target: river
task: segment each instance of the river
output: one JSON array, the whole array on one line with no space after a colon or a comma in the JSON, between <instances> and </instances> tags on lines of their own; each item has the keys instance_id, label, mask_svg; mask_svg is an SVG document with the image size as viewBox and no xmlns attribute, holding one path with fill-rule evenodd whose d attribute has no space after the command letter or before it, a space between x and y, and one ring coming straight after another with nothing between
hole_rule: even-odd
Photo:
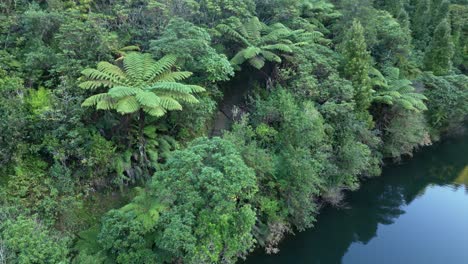
<instances>
[{"instance_id":1,"label":"river","mask_svg":"<svg viewBox=\"0 0 468 264\"><path fill-rule=\"evenodd\" d=\"M395 165L385 167L382 176L367 180L358 191L347 193L343 208L324 208L318 217L315 227L287 238L280 245L280 252L275 255L268 255L259 251L248 257L245 263L252 264L289 264L293 263L330 264L344 263L348 264L391 264L419 263L424 264L468 264L468 136L452 139L421 150L412 158Z\"/></svg>"}]
</instances>

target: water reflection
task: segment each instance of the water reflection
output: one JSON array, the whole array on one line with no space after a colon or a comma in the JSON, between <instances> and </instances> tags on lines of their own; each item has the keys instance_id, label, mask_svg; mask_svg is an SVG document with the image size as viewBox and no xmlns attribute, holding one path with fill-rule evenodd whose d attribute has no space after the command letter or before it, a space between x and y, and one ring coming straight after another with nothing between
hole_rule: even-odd
<instances>
[{"instance_id":1,"label":"water reflection","mask_svg":"<svg viewBox=\"0 0 468 264\"><path fill-rule=\"evenodd\" d=\"M468 188L468 166L464 166L466 167L460 172L459 176L455 179L454 183L458 184L463 185Z\"/></svg>"},{"instance_id":2,"label":"water reflection","mask_svg":"<svg viewBox=\"0 0 468 264\"><path fill-rule=\"evenodd\" d=\"M468 137L443 143L424 150L413 158L399 165L385 168L382 177L367 181L359 191L347 194L346 202L347 208L343 209L325 208L319 216L315 228L288 238L280 247L281 251L278 255L268 256L259 251L248 259L246 263L342 263L343 258L354 243L368 244L378 233L379 226L391 225L405 213L405 209L411 208L410 204L419 197L425 195L428 186L445 186L457 189L464 188L468 195L468 157L466 153L468 149ZM468 229L468 222L463 226L458 227ZM416 220L424 221L425 215Z\"/></svg>"}]
</instances>

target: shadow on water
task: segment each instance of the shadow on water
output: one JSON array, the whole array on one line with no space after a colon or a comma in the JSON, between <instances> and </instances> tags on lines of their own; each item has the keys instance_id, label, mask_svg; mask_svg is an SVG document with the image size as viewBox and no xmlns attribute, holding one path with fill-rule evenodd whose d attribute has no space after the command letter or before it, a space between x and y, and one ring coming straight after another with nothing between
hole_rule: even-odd
<instances>
[{"instance_id":1,"label":"shadow on water","mask_svg":"<svg viewBox=\"0 0 468 264\"><path fill-rule=\"evenodd\" d=\"M365 181L359 191L347 194L345 207L341 209L331 208L324 208L319 216L315 227L309 230L287 238L280 246L280 253L276 255L267 255L258 251L248 258L245 263L318 263L322 264L335 263L342 263L345 255L353 244L357 243L365 245L377 236L379 227L393 224L397 219L406 214L405 210L414 200L423 195L429 186L451 186L455 189L464 188L468 196L468 188L464 182L467 173L468 157L468 136L462 138L452 139L422 150L411 159L396 165L385 167L383 176ZM468 222L464 228L468 229Z\"/></svg>"}]
</instances>

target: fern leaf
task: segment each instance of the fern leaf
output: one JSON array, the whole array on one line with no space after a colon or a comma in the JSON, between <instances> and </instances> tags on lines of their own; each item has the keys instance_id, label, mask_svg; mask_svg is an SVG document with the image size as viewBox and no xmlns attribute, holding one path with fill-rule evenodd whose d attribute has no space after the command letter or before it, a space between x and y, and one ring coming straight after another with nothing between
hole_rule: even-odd
<instances>
[{"instance_id":1,"label":"fern leaf","mask_svg":"<svg viewBox=\"0 0 468 264\"><path fill-rule=\"evenodd\" d=\"M229 26L225 24L220 24L216 26L216 29L221 33L223 33L227 35L236 41L241 42L245 45L247 46L251 46L251 43L243 36L235 30Z\"/></svg>"},{"instance_id":2,"label":"fern leaf","mask_svg":"<svg viewBox=\"0 0 468 264\"><path fill-rule=\"evenodd\" d=\"M116 84L120 84L122 83L120 79L115 77L114 76L104 72L94 69L89 68L82 71L82 75L88 79L90 81L96 81L105 83L109 83L109 86L112 86ZM86 86L83 87L86 88Z\"/></svg>"},{"instance_id":3,"label":"fern leaf","mask_svg":"<svg viewBox=\"0 0 468 264\"><path fill-rule=\"evenodd\" d=\"M144 78L149 82L154 82L157 77L164 72L172 68L175 64L178 58L174 55L167 55L155 62L149 67L145 73L145 74Z\"/></svg>"},{"instance_id":4,"label":"fern leaf","mask_svg":"<svg viewBox=\"0 0 468 264\"><path fill-rule=\"evenodd\" d=\"M231 64L236 65L240 65L244 63L246 59L244 55L245 51L245 49L240 51L230 60Z\"/></svg>"},{"instance_id":5,"label":"fern leaf","mask_svg":"<svg viewBox=\"0 0 468 264\"><path fill-rule=\"evenodd\" d=\"M140 51L140 48L138 46L134 45L131 45L124 47L118 50L123 52L134 51Z\"/></svg>"},{"instance_id":6,"label":"fern leaf","mask_svg":"<svg viewBox=\"0 0 468 264\"><path fill-rule=\"evenodd\" d=\"M146 90L151 91L158 92L159 90L163 90L179 92L184 93L191 93L191 91L192 91L190 87L184 84L173 82L158 82L153 85L153 86L146 88Z\"/></svg>"},{"instance_id":7,"label":"fern leaf","mask_svg":"<svg viewBox=\"0 0 468 264\"><path fill-rule=\"evenodd\" d=\"M147 56L149 55L132 52L125 56L123 62L124 67L125 71L133 83L138 83L142 82L145 69L142 69L142 65L144 65L145 57L149 57Z\"/></svg>"},{"instance_id":8,"label":"fern leaf","mask_svg":"<svg viewBox=\"0 0 468 264\"><path fill-rule=\"evenodd\" d=\"M116 101L112 98L111 97L107 97L100 101L96 104L96 109L101 110L108 110L115 109L116 105Z\"/></svg>"},{"instance_id":9,"label":"fern leaf","mask_svg":"<svg viewBox=\"0 0 468 264\"><path fill-rule=\"evenodd\" d=\"M389 105L393 105L393 97L392 97L388 95L384 95L382 96L378 96L374 97L373 101L379 103L381 103Z\"/></svg>"},{"instance_id":10,"label":"fern leaf","mask_svg":"<svg viewBox=\"0 0 468 264\"><path fill-rule=\"evenodd\" d=\"M192 95L192 94L176 92L174 91L161 91L157 93L159 97L170 97L177 100L182 101L189 103L197 103L198 101L195 96Z\"/></svg>"},{"instance_id":11,"label":"fern leaf","mask_svg":"<svg viewBox=\"0 0 468 264\"><path fill-rule=\"evenodd\" d=\"M152 116L159 117L164 116L166 112L167 111L163 108L159 106L157 107L150 108L148 107L143 107L143 110L147 113Z\"/></svg>"},{"instance_id":12,"label":"fern leaf","mask_svg":"<svg viewBox=\"0 0 468 264\"><path fill-rule=\"evenodd\" d=\"M288 45L284 44L274 44L272 45L267 45L262 47L262 49L269 50L278 50L284 52L288 52L288 53L292 52L292 50Z\"/></svg>"},{"instance_id":13,"label":"fern leaf","mask_svg":"<svg viewBox=\"0 0 468 264\"><path fill-rule=\"evenodd\" d=\"M260 53L260 49L256 47L252 46L247 48L246 48L243 54L243 55L245 59L250 59L256 56Z\"/></svg>"},{"instance_id":14,"label":"fern leaf","mask_svg":"<svg viewBox=\"0 0 468 264\"><path fill-rule=\"evenodd\" d=\"M262 24L257 17L254 17L250 19L245 24L243 28L244 28L246 33L249 37L251 39L259 39L261 38L261 34Z\"/></svg>"},{"instance_id":15,"label":"fern leaf","mask_svg":"<svg viewBox=\"0 0 468 264\"><path fill-rule=\"evenodd\" d=\"M175 82L183 80L189 78L192 74L192 72L184 71L178 71L176 72L166 72L160 75L156 78L155 77L154 81L159 82Z\"/></svg>"},{"instance_id":16,"label":"fern leaf","mask_svg":"<svg viewBox=\"0 0 468 264\"><path fill-rule=\"evenodd\" d=\"M282 61L281 58L272 52L270 51L264 50L263 52L262 50L260 54L268 61L270 61L280 63Z\"/></svg>"},{"instance_id":17,"label":"fern leaf","mask_svg":"<svg viewBox=\"0 0 468 264\"><path fill-rule=\"evenodd\" d=\"M98 102L107 99L109 95L106 93L102 93L94 95L93 95L89 97L85 100L83 102L81 105L83 107L95 106Z\"/></svg>"},{"instance_id":18,"label":"fern leaf","mask_svg":"<svg viewBox=\"0 0 468 264\"><path fill-rule=\"evenodd\" d=\"M108 94L113 98L118 98L122 97L131 96L137 94L138 91L139 90L131 87L121 86L117 86L112 88L108 91Z\"/></svg>"},{"instance_id":19,"label":"fern leaf","mask_svg":"<svg viewBox=\"0 0 468 264\"><path fill-rule=\"evenodd\" d=\"M172 98L170 97L161 97L160 100L160 104L164 109L169 110L182 110L182 105L178 102Z\"/></svg>"},{"instance_id":20,"label":"fern leaf","mask_svg":"<svg viewBox=\"0 0 468 264\"><path fill-rule=\"evenodd\" d=\"M90 81L85 81L79 84L78 86L83 89L90 90L94 90L101 87L106 87L108 88L114 86L114 83L110 81L102 80L94 80Z\"/></svg>"},{"instance_id":21,"label":"fern leaf","mask_svg":"<svg viewBox=\"0 0 468 264\"><path fill-rule=\"evenodd\" d=\"M186 85L191 88L191 92L194 93L198 93L206 91L205 88L202 87L197 85Z\"/></svg>"},{"instance_id":22,"label":"fern leaf","mask_svg":"<svg viewBox=\"0 0 468 264\"><path fill-rule=\"evenodd\" d=\"M145 126L144 130L143 131L145 136L151 139L155 139L157 135L157 130L156 126L152 125L148 125L150 126Z\"/></svg>"},{"instance_id":23,"label":"fern leaf","mask_svg":"<svg viewBox=\"0 0 468 264\"><path fill-rule=\"evenodd\" d=\"M118 113L122 114L126 114L133 113L139 110L140 108L140 106L138 102L135 97L131 96L130 96L119 100L116 105L116 109Z\"/></svg>"},{"instance_id":24,"label":"fern leaf","mask_svg":"<svg viewBox=\"0 0 468 264\"><path fill-rule=\"evenodd\" d=\"M404 100L399 100L399 103L404 109L413 111L417 110L410 101L406 100L402 99Z\"/></svg>"},{"instance_id":25,"label":"fern leaf","mask_svg":"<svg viewBox=\"0 0 468 264\"><path fill-rule=\"evenodd\" d=\"M265 60L263 58L256 56L258 57L254 57L249 60L249 63L254 67L257 69L262 69L265 64Z\"/></svg>"},{"instance_id":26,"label":"fern leaf","mask_svg":"<svg viewBox=\"0 0 468 264\"><path fill-rule=\"evenodd\" d=\"M266 35L261 38L260 43L267 44L275 43L288 40L291 43L288 39L288 38L292 37L293 33L293 31L292 31L286 27L284 25L280 24L282 26L277 26L278 28L271 31Z\"/></svg>"},{"instance_id":27,"label":"fern leaf","mask_svg":"<svg viewBox=\"0 0 468 264\"><path fill-rule=\"evenodd\" d=\"M137 93L135 99L143 106L150 107L150 108L159 106L161 104L161 100L157 95L152 92L148 91L142 91L138 93Z\"/></svg>"},{"instance_id":28,"label":"fern leaf","mask_svg":"<svg viewBox=\"0 0 468 264\"><path fill-rule=\"evenodd\" d=\"M108 62L102 61L104 62L99 62L97 65L97 70L111 76L115 79L121 81L119 82L123 82L126 80L126 76L124 72L117 66Z\"/></svg>"}]
</instances>

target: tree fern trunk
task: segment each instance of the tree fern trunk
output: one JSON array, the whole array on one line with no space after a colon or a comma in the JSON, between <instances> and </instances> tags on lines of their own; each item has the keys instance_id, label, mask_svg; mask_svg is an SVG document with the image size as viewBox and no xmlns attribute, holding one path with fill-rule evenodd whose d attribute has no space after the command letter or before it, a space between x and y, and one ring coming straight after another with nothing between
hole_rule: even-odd
<instances>
[{"instance_id":1,"label":"tree fern trunk","mask_svg":"<svg viewBox=\"0 0 468 264\"><path fill-rule=\"evenodd\" d=\"M140 162L142 166L142 168L147 168L147 162L148 160L146 154L146 141L144 136L145 118L145 114L141 108L139 111L139 142Z\"/></svg>"}]
</instances>

